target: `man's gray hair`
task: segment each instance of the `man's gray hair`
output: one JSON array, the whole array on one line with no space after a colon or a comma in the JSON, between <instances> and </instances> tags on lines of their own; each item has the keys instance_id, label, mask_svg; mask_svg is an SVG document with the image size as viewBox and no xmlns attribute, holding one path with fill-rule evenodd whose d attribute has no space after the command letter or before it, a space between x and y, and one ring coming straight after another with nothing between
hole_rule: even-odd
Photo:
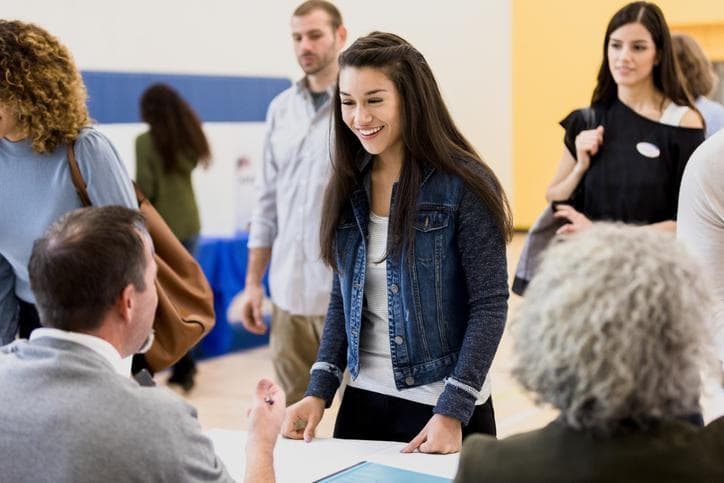
<instances>
[{"instance_id":1,"label":"man's gray hair","mask_svg":"<svg viewBox=\"0 0 724 483\"><path fill-rule=\"evenodd\" d=\"M570 427L610 432L624 420L644 425L653 419L688 416L700 412L701 368L711 361L707 343L711 296L695 262L672 235L645 228L601 223L579 234L557 238L545 253L539 272L528 287L524 303L512 322L516 353L513 374L525 388L535 393L538 401L554 405Z\"/></svg>"}]
</instances>

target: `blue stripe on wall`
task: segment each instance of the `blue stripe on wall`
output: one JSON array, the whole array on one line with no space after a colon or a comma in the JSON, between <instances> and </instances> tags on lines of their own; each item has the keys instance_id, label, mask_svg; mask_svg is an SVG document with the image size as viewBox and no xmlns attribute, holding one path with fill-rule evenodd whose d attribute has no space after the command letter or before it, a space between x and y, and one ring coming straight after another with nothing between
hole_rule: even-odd
<instances>
[{"instance_id":1,"label":"blue stripe on wall","mask_svg":"<svg viewBox=\"0 0 724 483\"><path fill-rule=\"evenodd\" d=\"M190 104L203 122L264 122L268 105L275 96L292 84L287 78L186 75L147 73L129 73L90 71L83 71L82 75L89 94L88 104L91 117L99 123L140 123L139 102L142 93L151 83L162 82L172 85Z\"/></svg>"}]
</instances>

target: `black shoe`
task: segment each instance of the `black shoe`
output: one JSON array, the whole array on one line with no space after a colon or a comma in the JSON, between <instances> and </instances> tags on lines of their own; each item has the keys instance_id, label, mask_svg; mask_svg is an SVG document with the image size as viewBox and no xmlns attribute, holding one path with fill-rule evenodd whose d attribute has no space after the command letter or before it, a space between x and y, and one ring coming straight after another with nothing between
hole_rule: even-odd
<instances>
[{"instance_id":1,"label":"black shoe","mask_svg":"<svg viewBox=\"0 0 724 483\"><path fill-rule=\"evenodd\" d=\"M194 377L197 372L197 368L193 368L187 371L181 372L175 371L169 379L167 384L174 384L178 385L182 387L185 393L187 393L191 391L195 385Z\"/></svg>"}]
</instances>

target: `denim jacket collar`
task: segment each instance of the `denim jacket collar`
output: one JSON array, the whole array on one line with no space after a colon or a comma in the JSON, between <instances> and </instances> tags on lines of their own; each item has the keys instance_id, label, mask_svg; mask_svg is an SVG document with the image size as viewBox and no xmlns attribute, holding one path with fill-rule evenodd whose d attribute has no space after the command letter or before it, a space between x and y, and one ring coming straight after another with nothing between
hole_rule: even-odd
<instances>
[{"instance_id":1,"label":"denim jacket collar","mask_svg":"<svg viewBox=\"0 0 724 483\"><path fill-rule=\"evenodd\" d=\"M356 161L359 173L362 178L362 186L356 191L363 191L369 199L371 178L370 177L371 167L373 155L363 150L361 150L357 157ZM423 186L430 177L435 172L435 168L429 165L425 165L423 172L423 180L420 186ZM396 181L393 186L393 198L396 187L398 183Z\"/></svg>"}]
</instances>

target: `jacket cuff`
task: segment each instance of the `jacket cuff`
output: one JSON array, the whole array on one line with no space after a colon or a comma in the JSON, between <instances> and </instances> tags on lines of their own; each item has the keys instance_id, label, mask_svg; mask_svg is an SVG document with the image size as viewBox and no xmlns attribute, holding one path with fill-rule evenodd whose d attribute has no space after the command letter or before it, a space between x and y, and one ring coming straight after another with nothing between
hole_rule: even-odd
<instances>
[{"instance_id":1,"label":"jacket cuff","mask_svg":"<svg viewBox=\"0 0 724 483\"><path fill-rule=\"evenodd\" d=\"M433 413L448 416L460 420L464 427L468 424L474 411L477 398L468 391L456 385L446 381L444 389L438 400L436 405L433 409Z\"/></svg>"},{"instance_id":2,"label":"jacket cuff","mask_svg":"<svg viewBox=\"0 0 724 483\"><path fill-rule=\"evenodd\" d=\"M339 369L329 364L335 371L325 368L318 367L319 363L315 363L310 372L310 381L303 396L314 396L325 400L325 407L328 408L331 406L334 396L340 384L340 380L338 376L335 372L339 372Z\"/></svg>"}]
</instances>

